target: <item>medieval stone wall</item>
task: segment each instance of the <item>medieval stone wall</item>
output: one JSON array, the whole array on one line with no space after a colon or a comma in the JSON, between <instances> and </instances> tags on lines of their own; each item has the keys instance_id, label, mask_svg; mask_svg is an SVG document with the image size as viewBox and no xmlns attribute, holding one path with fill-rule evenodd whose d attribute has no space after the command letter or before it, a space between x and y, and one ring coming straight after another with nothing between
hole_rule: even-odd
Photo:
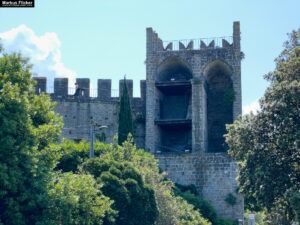
<instances>
[{"instance_id":1,"label":"medieval stone wall","mask_svg":"<svg viewBox=\"0 0 300 225\"><path fill-rule=\"evenodd\" d=\"M161 169L166 172L173 182L186 185L193 184L197 187L197 191L201 196L212 204L217 211L220 217L232 219L243 219L243 199L237 192L236 175L237 177L237 164L225 153L209 153L193 152L191 153L184 153L180 154L172 153L156 153L155 155L159 162ZM236 199L236 204L231 205L226 202L226 199L229 195L233 195Z\"/></svg>"},{"instance_id":2,"label":"medieval stone wall","mask_svg":"<svg viewBox=\"0 0 300 225\"><path fill-rule=\"evenodd\" d=\"M194 184L200 195L215 207L220 217L238 220L243 218L243 198L236 192L237 188L236 178L237 174L237 165L226 153L226 146L223 137L225 123L231 123L241 112L241 65L240 32L239 22L234 22L232 37L208 39L190 40L164 43L152 28L147 28L146 59L146 81L141 81L141 98L132 97L133 84L132 80L127 80L134 121L134 135L136 146L154 154L159 161L159 165L174 182L182 184ZM110 144L118 130L118 120L119 98L111 95L111 80L107 79L98 80L97 95L91 94L89 78L78 78L79 95L74 96L75 90L71 91L68 87L68 78L57 78L54 82L54 92L50 95L57 104L55 110L62 116L64 121L63 136L75 140L90 140L90 133L91 123L108 127L96 133L97 139ZM36 77L37 82L36 93L46 92L46 78ZM229 196L236 198L236 204L230 205L225 199ZM120 81L119 93L121 93L122 81ZM211 145L216 139L217 145Z\"/></svg>"},{"instance_id":3,"label":"medieval stone wall","mask_svg":"<svg viewBox=\"0 0 300 225\"><path fill-rule=\"evenodd\" d=\"M241 112L241 68L240 27L239 22L233 22L233 37L194 40L176 41L164 43L152 28L147 28L147 50L146 71L147 75L146 84L146 134L145 145L148 151L152 152L159 160L159 165L174 182L182 184L195 184L200 195L214 206L221 217L238 220L243 218L243 198L237 192L236 178L237 174L237 164L226 154L226 144L223 138L226 123L231 123ZM166 90L178 90L179 83L176 79L178 73L192 75L184 81L191 86L191 122L186 118L179 120L165 120L161 118L159 101ZM168 137L160 135L165 126L170 126L175 132L182 133L182 123L191 124L192 142L192 148L183 148L178 152L179 146L175 147L172 145L160 147L168 143L161 140ZM225 199L229 196L236 198L236 203L232 205L228 204ZM162 88L161 75L171 78L163 84L165 89ZM217 139L218 145L211 145ZM180 84L182 88L188 84Z\"/></svg>"},{"instance_id":4,"label":"medieval stone wall","mask_svg":"<svg viewBox=\"0 0 300 225\"><path fill-rule=\"evenodd\" d=\"M85 140L90 140L90 133L91 125L106 126L108 127L95 132L96 139L110 144L118 131L118 121L119 97L111 97L111 80L107 79L98 79L97 97L90 97L90 81L86 78L77 78L76 82L81 93L77 96L74 95L76 89L70 90L68 87L68 78L56 78L54 82L54 92L49 94L56 103L55 111L59 113L63 118L64 126L62 132L62 136L76 141ZM138 148L145 148L145 81L140 81L141 97L139 98L132 96L133 90L133 84L132 80L127 80L127 82L133 115L134 125L134 139ZM33 77L37 81L36 90L36 94L40 94L42 92L46 92L47 79L43 77ZM119 85L119 90L121 90L123 85L123 80L120 80Z\"/></svg>"}]
</instances>

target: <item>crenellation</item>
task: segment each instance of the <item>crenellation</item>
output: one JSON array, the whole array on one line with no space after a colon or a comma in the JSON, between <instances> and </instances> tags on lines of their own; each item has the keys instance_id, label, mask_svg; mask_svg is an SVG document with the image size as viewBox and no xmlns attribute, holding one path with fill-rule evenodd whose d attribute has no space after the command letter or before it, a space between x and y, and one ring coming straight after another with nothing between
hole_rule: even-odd
<instances>
[{"instance_id":1,"label":"crenellation","mask_svg":"<svg viewBox=\"0 0 300 225\"><path fill-rule=\"evenodd\" d=\"M213 40L209 43L208 48L215 48L215 40ZM223 40L223 39L222 38L222 40Z\"/></svg>"},{"instance_id":2,"label":"crenellation","mask_svg":"<svg viewBox=\"0 0 300 225\"><path fill-rule=\"evenodd\" d=\"M179 42L179 50L184 50L185 49L185 45L180 41Z\"/></svg>"},{"instance_id":3,"label":"crenellation","mask_svg":"<svg viewBox=\"0 0 300 225\"><path fill-rule=\"evenodd\" d=\"M68 94L68 78L55 78L54 83L54 96L58 98L65 98Z\"/></svg>"},{"instance_id":4,"label":"crenellation","mask_svg":"<svg viewBox=\"0 0 300 225\"><path fill-rule=\"evenodd\" d=\"M167 44L164 50L167 51L172 51L173 49L173 43L171 42Z\"/></svg>"},{"instance_id":5,"label":"crenellation","mask_svg":"<svg viewBox=\"0 0 300 225\"><path fill-rule=\"evenodd\" d=\"M128 94L131 99L133 96L133 80L127 79L126 78L126 83L128 91ZM119 81L119 96L121 96L123 91L124 79L120 80Z\"/></svg>"},{"instance_id":6,"label":"crenellation","mask_svg":"<svg viewBox=\"0 0 300 225\"><path fill-rule=\"evenodd\" d=\"M76 84L78 85L77 89L78 88L80 93L79 95L85 98L89 98L90 96L90 79L86 78L77 78L76 80ZM75 94L76 92L78 90L75 90Z\"/></svg>"},{"instance_id":7,"label":"crenellation","mask_svg":"<svg viewBox=\"0 0 300 225\"><path fill-rule=\"evenodd\" d=\"M36 82L35 89L35 94L39 94L43 92L51 95L57 101L61 100L68 101L75 101L79 99L83 101L88 101L93 102L97 101L110 102L114 102L119 100L119 97L114 97L120 95L122 90L123 80L119 80L119 89L111 90L112 79L98 79L97 89L90 89L90 78L76 78L76 83L72 84L69 84L69 78L55 78L53 84L48 84L50 88L47 90L47 81L48 81L46 77L31 77ZM146 81L141 79L140 84L140 97L133 97L133 80L127 80L127 84L130 98L141 98L141 101L146 102ZM112 91L118 91L118 94L114 93L114 96L112 96ZM54 92L52 94L50 91L53 87ZM76 89L78 89L78 94L76 93ZM93 90L94 94L92 96L91 94Z\"/></svg>"},{"instance_id":8,"label":"crenellation","mask_svg":"<svg viewBox=\"0 0 300 225\"><path fill-rule=\"evenodd\" d=\"M194 42L192 41L190 41L187 46L186 49L189 50L193 50L194 46Z\"/></svg>"},{"instance_id":9,"label":"crenellation","mask_svg":"<svg viewBox=\"0 0 300 225\"><path fill-rule=\"evenodd\" d=\"M145 103L146 99L146 80L141 80L140 83L140 95L143 102Z\"/></svg>"},{"instance_id":10,"label":"crenellation","mask_svg":"<svg viewBox=\"0 0 300 225\"><path fill-rule=\"evenodd\" d=\"M43 92L46 93L47 78L45 77L33 77L33 78L36 82L35 90L35 94L39 95L40 94Z\"/></svg>"},{"instance_id":11,"label":"crenellation","mask_svg":"<svg viewBox=\"0 0 300 225\"><path fill-rule=\"evenodd\" d=\"M158 51L163 51L164 49L163 45L163 41L159 38L158 39L158 49L157 47Z\"/></svg>"},{"instance_id":12,"label":"crenellation","mask_svg":"<svg viewBox=\"0 0 300 225\"><path fill-rule=\"evenodd\" d=\"M232 123L234 118L241 113L241 80L239 39L239 23L235 21L234 26L233 37L228 37L165 42L164 51L152 52L146 56L147 67L146 122L145 147L154 153L159 160L160 167L167 172L169 177L175 182L183 184L195 184L200 193L215 206L221 217L238 219L243 217L243 201L241 196L237 196L239 201L233 214L228 208L224 200L227 194L233 192L237 186L235 179L236 173L232 164L236 163L226 155L226 146L223 135L226 131L225 124ZM183 115L179 108L186 108L187 104L191 104L191 126L187 120L182 127L182 122L190 116L182 117L180 121L174 121L174 115ZM187 82L185 86L180 86L176 81ZM173 98L174 94L177 100L175 106ZM166 83L157 85L156 81ZM183 101L184 97L190 101ZM168 118L164 115L173 115ZM187 81L183 77L188 77ZM173 111L168 114L168 110ZM191 149L187 148L191 145Z\"/></svg>"},{"instance_id":13,"label":"crenellation","mask_svg":"<svg viewBox=\"0 0 300 225\"><path fill-rule=\"evenodd\" d=\"M146 47L147 53L150 52L151 48L152 50L153 38L153 29L151 28L146 28Z\"/></svg>"},{"instance_id":14,"label":"crenellation","mask_svg":"<svg viewBox=\"0 0 300 225\"><path fill-rule=\"evenodd\" d=\"M204 41L201 40L200 43L200 49L206 49L207 47Z\"/></svg>"},{"instance_id":15,"label":"crenellation","mask_svg":"<svg viewBox=\"0 0 300 225\"><path fill-rule=\"evenodd\" d=\"M231 123L241 112L241 65L240 42L240 22L233 22L233 37L228 37L184 40L163 42L152 28L146 28L146 80L140 80L140 97L133 97L133 80L126 80L132 109L134 128L134 139L138 148L143 148L147 151L153 153L159 161L159 165L172 181L182 184L194 184L200 195L215 207L219 216L236 220L243 218L243 198L235 192L237 188L236 178L237 174L237 165L227 154L227 146L223 136L226 132L225 124ZM79 96L68 93L68 79L63 77L55 79L53 99L57 102L56 111L62 115L65 125L62 136L76 140L89 139L90 124L94 123L108 127L97 134L97 139L107 143L113 141L113 136L118 132L118 122L119 98L111 94L111 79L98 79L97 96L91 95L90 82L88 78L78 78L76 82L82 91ZM229 207L225 200L228 194L233 194L237 199L237 204ZM45 90L46 79L38 78L36 91L37 95L41 90ZM121 96L124 80L119 80L119 96Z\"/></svg>"},{"instance_id":16,"label":"crenellation","mask_svg":"<svg viewBox=\"0 0 300 225\"><path fill-rule=\"evenodd\" d=\"M226 39L222 39L222 47L224 48L228 48L232 46Z\"/></svg>"},{"instance_id":17,"label":"crenellation","mask_svg":"<svg viewBox=\"0 0 300 225\"><path fill-rule=\"evenodd\" d=\"M112 83L111 79L98 79L98 96L96 97L102 101L109 101L111 98L111 83Z\"/></svg>"}]
</instances>

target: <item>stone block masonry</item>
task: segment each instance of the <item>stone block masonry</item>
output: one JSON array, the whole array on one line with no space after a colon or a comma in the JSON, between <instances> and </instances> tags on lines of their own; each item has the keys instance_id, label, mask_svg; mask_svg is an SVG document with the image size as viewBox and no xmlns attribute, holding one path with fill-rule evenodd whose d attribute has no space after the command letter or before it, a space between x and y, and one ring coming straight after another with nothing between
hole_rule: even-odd
<instances>
[{"instance_id":1,"label":"stone block masonry","mask_svg":"<svg viewBox=\"0 0 300 225\"><path fill-rule=\"evenodd\" d=\"M184 153L180 154L172 153L156 153L155 155L159 162L161 169L166 172L173 182L185 185L194 184L197 188L198 193L206 200L212 204L217 211L219 216L223 218L233 219L235 220L243 218L243 198L237 192L237 185L236 181L237 171L237 164L225 153L208 153L195 152L191 153ZM236 197L236 205L231 205L226 202L226 197L231 194Z\"/></svg>"},{"instance_id":2,"label":"stone block masonry","mask_svg":"<svg viewBox=\"0 0 300 225\"><path fill-rule=\"evenodd\" d=\"M56 101L56 105L55 109L63 118L64 126L62 131L62 135L67 138L77 141L84 140L89 140L90 136L90 125L92 123L109 127L96 133L96 138L107 143L111 143L118 130L118 121L119 97L111 97L111 80L107 79L98 79L98 97L90 97L90 80L86 78L77 78L76 81L80 90L80 94L76 96L68 93L68 78L56 78L54 81L54 93L50 93L53 100ZM135 142L138 148L145 148L145 91L146 85L145 81L141 81L140 85L141 93L141 97L137 98L132 96L133 84L133 80L127 80L127 84L129 88L131 99L131 105L133 114L134 126L134 135ZM42 92L46 92L46 87L47 79L43 77L33 77L36 81L36 94L40 94ZM120 80L120 90L123 84L123 80ZM71 93L75 93L74 89Z\"/></svg>"},{"instance_id":3,"label":"stone block masonry","mask_svg":"<svg viewBox=\"0 0 300 225\"><path fill-rule=\"evenodd\" d=\"M243 218L243 198L237 192L237 184L235 179L237 175L237 165L227 154L228 147L223 136L226 132L225 125L232 122L241 112L241 65L240 26L239 22L233 22L233 35L229 37L164 42L152 28L146 28L146 80L141 81L141 98L132 97L133 84L132 80L127 80L134 121L134 136L137 147L153 153L159 161L159 165L168 175L171 180L180 184L194 184L200 195L214 206L221 217L236 220ZM91 95L89 79L79 77L76 81L80 90L79 95L70 95L68 91L68 80L64 78L57 78L54 82L54 91L51 95L53 100L57 102L56 111L64 118L63 136L77 141L85 139L89 140L90 122L109 127L97 134L98 139L107 143L111 142L118 129L119 97L111 96L111 79L98 79L97 96ZM46 79L42 77L37 77L36 94L46 91ZM229 196L236 198L236 203L231 205L225 200ZM119 83L121 92L123 79Z\"/></svg>"},{"instance_id":4,"label":"stone block masonry","mask_svg":"<svg viewBox=\"0 0 300 225\"><path fill-rule=\"evenodd\" d=\"M147 28L146 91L146 124L145 147L159 159L159 165L174 182L182 184L194 184L197 188L199 193L214 206L221 217L237 220L243 218L243 198L236 192L237 186L235 179L237 174L237 165L226 153L228 148L223 136L226 132L225 125L232 122L241 112L241 68L240 27L239 22L233 22L233 35L230 37L164 42L152 28ZM236 205L229 205L225 200L227 196L236 196ZM174 103L174 97L178 99L176 107L172 107ZM188 108L185 115L181 109ZM191 101L184 101L184 99L191 99Z\"/></svg>"}]
</instances>

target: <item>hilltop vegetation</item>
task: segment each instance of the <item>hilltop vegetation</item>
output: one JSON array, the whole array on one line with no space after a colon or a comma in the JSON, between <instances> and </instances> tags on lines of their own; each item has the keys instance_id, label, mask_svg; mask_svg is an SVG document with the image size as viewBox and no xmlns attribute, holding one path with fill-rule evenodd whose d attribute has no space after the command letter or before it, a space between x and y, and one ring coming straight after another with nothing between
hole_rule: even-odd
<instances>
[{"instance_id":1,"label":"hilltop vegetation","mask_svg":"<svg viewBox=\"0 0 300 225\"><path fill-rule=\"evenodd\" d=\"M62 126L62 120L54 111L54 104L47 95L43 94L38 96L34 94L34 82L31 78L30 65L20 54L6 54L0 51L0 188L0 224L37 225L71 224L92 225L99 224L114 225L156 224L171 225L175 224L206 225L212 224L201 216L200 212L182 198L174 195L172 188L174 184L165 178L163 174L159 172L157 162L152 155L141 150L136 149L130 137L122 146L117 144L117 140L109 146L99 142L95 143L96 158L88 158L89 144L83 142L77 143L67 140L59 142L59 138Z\"/></svg>"},{"instance_id":2,"label":"hilltop vegetation","mask_svg":"<svg viewBox=\"0 0 300 225\"><path fill-rule=\"evenodd\" d=\"M136 149L131 136L123 137L120 146L117 139L111 144L95 143L95 158L89 158L89 143L85 142L76 143L65 139L59 139L62 127L62 119L54 111L54 104L46 94L34 95L34 82L31 78L30 65L20 54L5 54L0 46L0 203L0 225L16 224L21 225L70 225L74 224L91 225L137 225L141 224L148 225L154 224L161 225L230 225L235 222L219 219L209 204L201 199L193 189L188 189L177 186L165 177L158 167L155 157L141 149ZM227 142L230 148L229 153L239 164L239 178L240 192L244 195L247 209L263 211L264 221L260 224L279 224L288 225L293 221L300 221L300 154L299 150L300 140L300 30L291 33L284 50L276 60L276 70L266 75L270 85L260 102L261 110L257 115L246 115L228 126ZM131 128L130 124L122 129L129 133Z\"/></svg>"},{"instance_id":3,"label":"hilltop vegetation","mask_svg":"<svg viewBox=\"0 0 300 225\"><path fill-rule=\"evenodd\" d=\"M264 77L271 83L260 102L261 111L256 115L247 115L234 122L233 125L228 126L228 133L226 140L230 148L229 154L237 160L239 164L239 174L238 179L240 187L240 191L245 197L247 207L252 210L262 210L267 209L266 224L277 224L288 225L294 220L300 221L300 127L300 28L290 34L290 38L285 44L285 48L276 60L276 69Z\"/></svg>"}]
</instances>

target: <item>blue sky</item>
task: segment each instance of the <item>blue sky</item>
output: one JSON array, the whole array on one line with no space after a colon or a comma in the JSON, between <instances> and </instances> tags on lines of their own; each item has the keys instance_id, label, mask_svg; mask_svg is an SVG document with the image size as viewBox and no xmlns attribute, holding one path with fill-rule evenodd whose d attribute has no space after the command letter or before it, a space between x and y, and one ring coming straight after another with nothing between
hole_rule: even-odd
<instances>
[{"instance_id":1,"label":"blue sky","mask_svg":"<svg viewBox=\"0 0 300 225\"><path fill-rule=\"evenodd\" d=\"M42 76L57 77L65 76L69 77L90 78L95 85L98 78L113 79L113 88L117 88L118 80L123 78L125 73L128 79L134 79L134 86L139 86L139 79L145 79L146 35L146 27L152 27L163 40L173 40L227 36L232 36L232 26L234 21L240 21L241 27L241 47L246 56L242 63L242 77L243 103L244 107L255 106L255 102L262 96L268 84L263 78L264 74L274 69L274 60L283 48L283 42L288 39L286 34L300 25L300 0L266 0L262 1L254 0L249 1L235 0L204 1L200 0L156 0L146 1L142 0L122 1L111 0L107 1L95 0L84 1L76 0L35 0L35 8L0 8L0 37L7 52L14 51L21 51L26 56L31 57L35 72ZM137 87L134 92L138 95Z\"/></svg>"}]
</instances>

